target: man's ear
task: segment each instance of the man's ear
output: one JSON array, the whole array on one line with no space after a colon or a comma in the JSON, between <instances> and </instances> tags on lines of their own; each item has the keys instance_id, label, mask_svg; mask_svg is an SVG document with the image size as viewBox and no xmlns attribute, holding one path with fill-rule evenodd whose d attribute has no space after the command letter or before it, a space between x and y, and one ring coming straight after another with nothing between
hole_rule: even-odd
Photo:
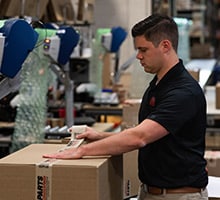
<instances>
[{"instance_id":1,"label":"man's ear","mask_svg":"<svg viewBox=\"0 0 220 200\"><path fill-rule=\"evenodd\" d=\"M162 48L164 52L170 51L170 50L172 47L172 45L170 41L168 40L162 40L160 45L161 45Z\"/></svg>"}]
</instances>

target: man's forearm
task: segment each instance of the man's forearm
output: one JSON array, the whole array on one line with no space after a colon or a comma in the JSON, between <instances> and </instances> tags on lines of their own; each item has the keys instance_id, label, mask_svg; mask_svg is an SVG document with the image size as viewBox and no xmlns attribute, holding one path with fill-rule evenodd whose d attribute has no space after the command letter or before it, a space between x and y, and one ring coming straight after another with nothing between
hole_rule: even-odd
<instances>
[{"instance_id":1,"label":"man's forearm","mask_svg":"<svg viewBox=\"0 0 220 200\"><path fill-rule=\"evenodd\" d=\"M110 132L101 132L101 138L99 139L103 139L106 138L110 136L112 136L118 133Z\"/></svg>"}]
</instances>

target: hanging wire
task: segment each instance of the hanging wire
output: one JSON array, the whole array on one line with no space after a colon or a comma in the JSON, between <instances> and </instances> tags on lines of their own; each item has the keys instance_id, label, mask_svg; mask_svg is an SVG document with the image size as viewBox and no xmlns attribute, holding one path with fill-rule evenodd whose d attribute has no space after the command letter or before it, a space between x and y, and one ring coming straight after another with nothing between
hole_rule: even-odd
<instances>
[{"instance_id":1,"label":"hanging wire","mask_svg":"<svg viewBox=\"0 0 220 200\"><path fill-rule=\"evenodd\" d=\"M38 41L34 48L38 48L40 46L44 44L45 37L46 39L48 34L47 33L47 29L45 28L45 24L39 20L36 21L32 21L31 24L31 25L34 29L37 28L41 28L45 30L45 35L42 40Z\"/></svg>"}]
</instances>

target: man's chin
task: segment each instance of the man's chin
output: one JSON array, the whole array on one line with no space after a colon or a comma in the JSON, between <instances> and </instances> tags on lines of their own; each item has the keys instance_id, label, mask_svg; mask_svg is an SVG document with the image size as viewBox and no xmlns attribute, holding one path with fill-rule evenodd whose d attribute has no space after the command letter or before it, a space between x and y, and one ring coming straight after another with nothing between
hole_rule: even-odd
<instances>
[{"instance_id":1,"label":"man's chin","mask_svg":"<svg viewBox=\"0 0 220 200\"><path fill-rule=\"evenodd\" d=\"M152 73L152 71L148 68L145 67L144 70L146 73Z\"/></svg>"}]
</instances>

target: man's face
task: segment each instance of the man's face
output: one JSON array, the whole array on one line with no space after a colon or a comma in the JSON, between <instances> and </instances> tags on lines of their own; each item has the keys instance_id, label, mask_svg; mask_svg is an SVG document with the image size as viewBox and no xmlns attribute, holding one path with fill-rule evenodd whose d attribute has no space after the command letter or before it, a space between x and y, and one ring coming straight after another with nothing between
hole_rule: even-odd
<instances>
[{"instance_id":1,"label":"man's face","mask_svg":"<svg viewBox=\"0 0 220 200\"><path fill-rule=\"evenodd\" d=\"M144 68L145 72L151 73L153 74L157 74L162 66L162 53L160 47L160 43L156 48L152 42L146 40L144 36L138 36L134 38L134 43L136 50L137 48L137 53L136 57L139 61L140 59L140 63Z\"/></svg>"}]
</instances>

